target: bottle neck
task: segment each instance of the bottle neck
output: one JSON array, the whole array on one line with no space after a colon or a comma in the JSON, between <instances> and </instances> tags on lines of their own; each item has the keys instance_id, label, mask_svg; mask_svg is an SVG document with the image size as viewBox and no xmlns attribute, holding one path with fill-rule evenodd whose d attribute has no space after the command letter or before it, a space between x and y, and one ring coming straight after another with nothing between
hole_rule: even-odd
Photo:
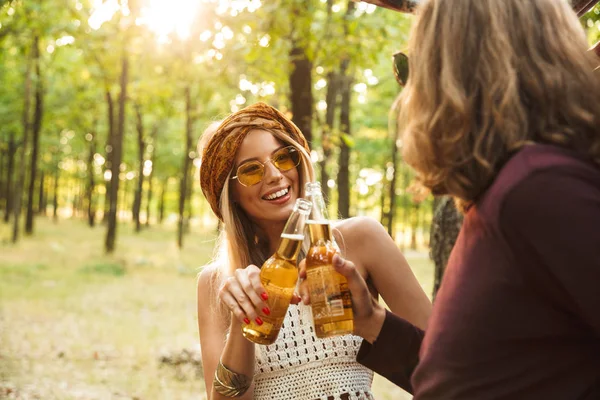
<instances>
[{"instance_id":1,"label":"bottle neck","mask_svg":"<svg viewBox=\"0 0 600 400\"><path fill-rule=\"evenodd\" d=\"M312 207L310 217L311 220L320 221L327 221L328 219L327 211L322 193L319 191L312 191L308 196L312 204Z\"/></svg>"},{"instance_id":2,"label":"bottle neck","mask_svg":"<svg viewBox=\"0 0 600 400\"><path fill-rule=\"evenodd\" d=\"M290 235L282 234L280 242L276 253L279 257L284 259L290 262L295 263L303 243L304 235Z\"/></svg>"},{"instance_id":3,"label":"bottle neck","mask_svg":"<svg viewBox=\"0 0 600 400\"><path fill-rule=\"evenodd\" d=\"M307 223L311 240L311 244L316 244L320 241L325 242L332 241L332 236L331 227L329 221L324 220L322 221L314 221L312 220Z\"/></svg>"}]
</instances>

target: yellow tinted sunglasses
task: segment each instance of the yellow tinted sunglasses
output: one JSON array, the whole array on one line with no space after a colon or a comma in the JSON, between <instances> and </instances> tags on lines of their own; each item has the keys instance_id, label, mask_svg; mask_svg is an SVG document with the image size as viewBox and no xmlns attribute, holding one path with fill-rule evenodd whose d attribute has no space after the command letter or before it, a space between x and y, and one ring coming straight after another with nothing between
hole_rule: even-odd
<instances>
[{"instance_id":1,"label":"yellow tinted sunglasses","mask_svg":"<svg viewBox=\"0 0 600 400\"><path fill-rule=\"evenodd\" d=\"M236 171L236 175L229 179L236 179L244 186L251 186L259 183L263 180L265 173L265 164L270 161L279 171L284 172L292 169L296 167L300 164L301 158L300 152L294 146L287 146L274 152L268 160L264 163L257 160L248 161L240 165Z\"/></svg>"}]
</instances>

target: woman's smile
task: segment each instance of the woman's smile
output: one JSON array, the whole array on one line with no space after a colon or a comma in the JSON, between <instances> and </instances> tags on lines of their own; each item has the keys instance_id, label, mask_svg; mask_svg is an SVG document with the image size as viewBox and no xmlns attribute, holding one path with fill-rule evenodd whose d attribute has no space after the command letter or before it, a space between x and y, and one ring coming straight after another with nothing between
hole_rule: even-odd
<instances>
[{"instance_id":1,"label":"woman's smile","mask_svg":"<svg viewBox=\"0 0 600 400\"><path fill-rule=\"evenodd\" d=\"M274 204L282 204L290 200L291 197L290 192L291 186L286 187L281 189L277 189L271 190L266 194L262 196L262 199Z\"/></svg>"}]
</instances>

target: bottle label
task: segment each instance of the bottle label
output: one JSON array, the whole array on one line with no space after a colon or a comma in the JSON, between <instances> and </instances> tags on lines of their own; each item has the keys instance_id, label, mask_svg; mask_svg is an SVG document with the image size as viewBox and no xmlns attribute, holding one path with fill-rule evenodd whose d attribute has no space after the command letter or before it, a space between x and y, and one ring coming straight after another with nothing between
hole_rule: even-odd
<instances>
[{"instance_id":1,"label":"bottle label","mask_svg":"<svg viewBox=\"0 0 600 400\"><path fill-rule=\"evenodd\" d=\"M351 297L348 290L347 283L339 279L339 274L337 274L331 265L325 265L314 268L307 269L307 278L309 286L312 307L315 320L326 318L344 316L347 307L351 310L352 304Z\"/></svg>"},{"instance_id":2,"label":"bottle label","mask_svg":"<svg viewBox=\"0 0 600 400\"><path fill-rule=\"evenodd\" d=\"M286 312L294 292L294 288L284 288L274 285L270 284L266 281L263 281L262 283L268 293L269 297L267 303L271 311L270 318L281 318L285 317Z\"/></svg>"}]
</instances>

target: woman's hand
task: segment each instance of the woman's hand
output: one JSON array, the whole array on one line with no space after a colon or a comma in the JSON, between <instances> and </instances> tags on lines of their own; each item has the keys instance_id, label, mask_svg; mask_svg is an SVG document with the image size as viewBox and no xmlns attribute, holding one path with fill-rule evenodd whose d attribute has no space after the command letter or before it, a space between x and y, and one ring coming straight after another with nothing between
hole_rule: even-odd
<instances>
[{"instance_id":1,"label":"woman's hand","mask_svg":"<svg viewBox=\"0 0 600 400\"><path fill-rule=\"evenodd\" d=\"M254 265L249 265L248 267L237 269L233 275L224 280L224 282L219 291L218 296L220 300L233 314L241 323L248 324L253 320L260 325L262 324L261 313L265 315L270 315L270 310L266 302L268 295L261 283L260 278L260 269Z\"/></svg>"},{"instance_id":2,"label":"woman's hand","mask_svg":"<svg viewBox=\"0 0 600 400\"><path fill-rule=\"evenodd\" d=\"M346 278L348 282L348 287L352 296L354 320L354 334L362 337L371 343L375 341L381 330L385 317L385 308L376 301L371 294L365 281L353 263L336 254L333 258L332 263L335 270ZM300 295L304 304L310 304L310 296L306 279L306 270L304 260L299 266L300 270L299 275L302 280L300 287Z\"/></svg>"}]
</instances>

